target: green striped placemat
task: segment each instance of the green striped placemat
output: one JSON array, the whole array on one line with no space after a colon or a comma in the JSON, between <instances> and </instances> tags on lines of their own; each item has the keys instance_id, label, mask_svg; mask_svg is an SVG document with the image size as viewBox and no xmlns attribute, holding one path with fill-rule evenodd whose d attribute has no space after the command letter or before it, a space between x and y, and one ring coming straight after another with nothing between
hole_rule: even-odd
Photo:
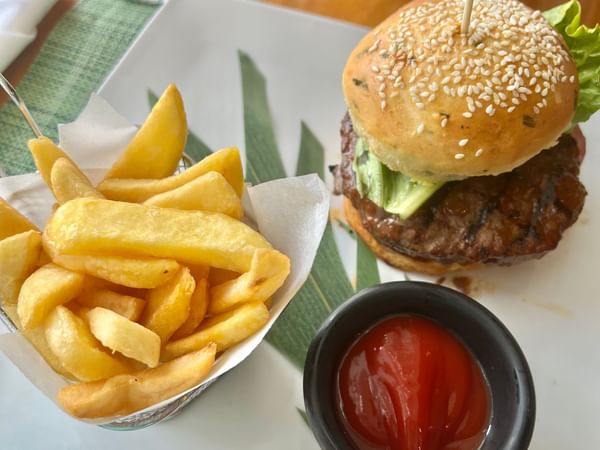
<instances>
[{"instance_id":1,"label":"green striped placemat","mask_svg":"<svg viewBox=\"0 0 600 450\"><path fill-rule=\"evenodd\" d=\"M18 87L20 92L43 132L53 139L57 138L56 124L73 121L86 104L91 93L96 90L122 56L148 20L157 11L157 6L147 5L124 0L81 0L56 26L27 74ZM14 105L6 104L0 111L0 166L10 175L32 172L34 165L26 146L27 140L34 136Z\"/></svg>"}]
</instances>

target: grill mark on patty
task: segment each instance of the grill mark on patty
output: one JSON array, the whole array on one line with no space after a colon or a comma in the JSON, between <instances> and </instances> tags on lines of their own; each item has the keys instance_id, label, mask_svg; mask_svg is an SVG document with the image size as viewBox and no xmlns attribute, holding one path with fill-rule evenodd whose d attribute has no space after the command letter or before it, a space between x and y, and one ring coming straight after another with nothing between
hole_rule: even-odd
<instances>
[{"instance_id":1,"label":"grill mark on patty","mask_svg":"<svg viewBox=\"0 0 600 450\"><path fill-rule=\"evenodd\" d=\"M367 199L361 198L356 188L352 164L357 136L347 115L342 123L342 162L333 171L335 179L335 192L345 194L359 212L364 226L380 243L396 251L421 260L434 260L444 263L496 263L507 265L526 259L542 256L557 245L564 231L574 223L582 209L586 191L578 179L579 167L584 150L572 136L563 136L555 147L544 151L512 172L497 176L475 177L460 181L447 183L412 216L407 221L385 211Z\"/></svg>"},{"instance_id":2,"label":"grill mark on patty","mask_svg":"<svg viewBox=\"0 0 600 450\"><path fill-rule=\"evenodd\" d=\"M542 188L540 198L534 202L533 206L531 223L527 231L527 236L535 239L539 237L537 230L537 226L544 210L551 204L555 204L554 184L553 180L546 178Z\"/></svg>"},{"instance_id":3,"label":"grill mark on patty","mask_svg":"<svg viewBox=\"0 0 600 450\"><path fill-rule=\"evenodd\" d=\"M466 245L472 245L476 240L478 234L485 224L491 212L498 208L498 200L494 199L486 206L481 210L479 217L476 223L469 225L465 238Z\"/></svg>"}]
</instances>

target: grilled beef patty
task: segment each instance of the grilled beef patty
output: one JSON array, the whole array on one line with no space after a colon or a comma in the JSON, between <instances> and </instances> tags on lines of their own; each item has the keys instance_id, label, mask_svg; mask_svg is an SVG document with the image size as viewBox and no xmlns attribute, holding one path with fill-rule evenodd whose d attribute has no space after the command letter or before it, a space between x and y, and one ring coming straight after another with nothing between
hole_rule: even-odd
<instances>
[{"instance_id":1,"label":"grilled beef patty","mask_svg":"<svg viewBox=\"0 0 600 450\"><path fill-rule=\"evenodd\" d=\"M566 229L576 221L582 209L587 192L577 177L584 151L572 135L564 135L556 146L541 153L511 172L496 176L484 176L446 183L414 214L406 220L387 212L366 198L362 198L356 188L352 165L357 137L347 114L342 123L342 163L332 168L335 179L336 193L346 195L360 213L363 226L383 245L397 252L422 260L434 260L444 263L493 263L507 265L526 259L538 258L556 247Z\"/></svg>"}]
</instances>

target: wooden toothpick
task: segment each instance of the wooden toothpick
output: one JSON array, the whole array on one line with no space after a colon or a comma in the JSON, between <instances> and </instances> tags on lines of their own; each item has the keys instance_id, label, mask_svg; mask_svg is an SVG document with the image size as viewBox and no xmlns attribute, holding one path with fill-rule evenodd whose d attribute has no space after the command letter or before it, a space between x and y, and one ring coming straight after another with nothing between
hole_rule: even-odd
<instances>
[{"instance_id":1,"label":"wooden toothpick","mask_svg":"<svg viewBox=\"0 0 600 450\"><path fill-rule=\"evenodd\" d=\"M463 35L467 35L469 31L471 17L474 0L463 0L464 2L464 9L462 23L461 32Z\"/></svg>"}]
</instances>

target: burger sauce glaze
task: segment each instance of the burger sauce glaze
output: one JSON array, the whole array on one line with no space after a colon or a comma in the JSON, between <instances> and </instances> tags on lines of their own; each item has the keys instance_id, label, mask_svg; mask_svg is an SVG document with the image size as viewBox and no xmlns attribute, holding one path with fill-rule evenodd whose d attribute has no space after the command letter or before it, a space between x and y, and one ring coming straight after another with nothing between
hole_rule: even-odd
<instances>
[{"instance_id":1,"label":"burger sauce glaze","mask_svg":"<svg viewBox=\"0 0 600 450\"><path fill-rule=\"evenodd\" d=\"M480 368L464 345L447 331L429 320L415 316L398 316L379 323L364 334L355 342L342 360L337 381L337 402L339 418L356 448L364 450L477 450L482 444L490 422L490 398L487 385Z\"/></svg>"}]
</instances>

